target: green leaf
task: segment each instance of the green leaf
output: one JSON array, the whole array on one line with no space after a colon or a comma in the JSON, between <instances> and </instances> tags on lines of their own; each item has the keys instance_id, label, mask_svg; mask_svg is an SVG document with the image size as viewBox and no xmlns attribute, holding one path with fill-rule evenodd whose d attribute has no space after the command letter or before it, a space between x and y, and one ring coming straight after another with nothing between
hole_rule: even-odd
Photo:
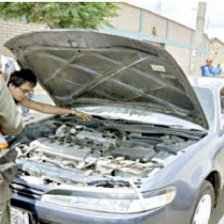
<instances>
[{"instance_id":1,"label":"green leaf","mask_svg":"<svg viewBox=\"0 0 224 224\"><path fill-rule=\"evenodd\" d=\"M107 2L0 2L0 17L4 19L13 19L24 20L28 23L30 22L39 23L43 23L47 24L51 28L59 27L62 28L88 28L97 29L98 26L103 25L110 25L108 18L117 16L116 11L118 7L117 3Z\"/></svg>"}]
</instances>

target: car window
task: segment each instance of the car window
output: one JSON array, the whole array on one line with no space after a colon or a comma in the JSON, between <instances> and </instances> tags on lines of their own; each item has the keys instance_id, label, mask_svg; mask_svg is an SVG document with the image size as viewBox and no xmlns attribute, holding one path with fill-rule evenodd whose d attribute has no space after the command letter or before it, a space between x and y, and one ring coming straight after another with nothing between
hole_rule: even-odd
<instances>
[{"instance_id":1,"label":"car window","mask_svg":"<svg viewBox=\"0 0 224 224\"><path fill-rule=\"evenodd\" d=\"M193 87L198 98L200 102L206 117L208 121L210 127L213 126L214 117L215 111L214 111L215 106L214 104L213 95L210 89L205 87L198 87L195 86Z\"/></svg>"}]
</instances>

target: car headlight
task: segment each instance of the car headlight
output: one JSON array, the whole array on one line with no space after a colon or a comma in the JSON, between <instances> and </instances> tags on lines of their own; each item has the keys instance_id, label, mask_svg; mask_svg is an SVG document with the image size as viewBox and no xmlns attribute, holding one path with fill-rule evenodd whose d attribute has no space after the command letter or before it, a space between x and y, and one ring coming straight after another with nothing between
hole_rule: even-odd
<instances>
[{"instance_id":1,"label":"car headlight","mask_svg":"<svg viewBox=\"0 0 224 224\"><path fill-rule=\"evenodd\" d=\"M138 192L131 190L127 189L119 190L115 189L95 188L87 187L89 188L78 188L76 187L72 189L55 189L46 193L42 196L41 201L64 206L72 208L76 208L90 210L105 212L116 213L134 213L141 212L153 209L164 206L172 202L175 197L175 188L171 187L164 189L151 192Z\"/></svg>"}]
</instances>

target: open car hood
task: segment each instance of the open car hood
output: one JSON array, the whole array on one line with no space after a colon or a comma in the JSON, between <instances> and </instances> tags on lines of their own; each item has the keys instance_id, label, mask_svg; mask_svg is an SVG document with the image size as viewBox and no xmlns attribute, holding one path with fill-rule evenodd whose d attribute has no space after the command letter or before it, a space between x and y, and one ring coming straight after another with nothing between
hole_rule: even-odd
<instances>
[{"instance_id":1,"label":"open car hood","mask_svg":"<svg viewBox=\"0 0 224 224\"><path fill-rule=\"evenodd\" d=\"M144 42L123 37L106 34L88 30L55 30L51 31L43 31L20 35L8 41L5 45L17 58L22 67L30 69L36 74L40 83L47 91L58 106L68 107L94 105L120 105L128 107L140 108L164 113L174 115L208 128L207 122L203 111L197 98L184 73L169 53L163 49Z\"/></svg>"}]
</instances>

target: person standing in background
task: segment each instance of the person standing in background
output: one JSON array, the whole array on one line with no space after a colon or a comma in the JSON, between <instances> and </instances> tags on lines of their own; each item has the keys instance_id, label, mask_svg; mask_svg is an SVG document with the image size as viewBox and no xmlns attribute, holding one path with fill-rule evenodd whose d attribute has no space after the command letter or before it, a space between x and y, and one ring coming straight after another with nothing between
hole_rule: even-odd
<instances>
[{"instance_id":1,"label":"person standing in background","mask_svg":"<svg viewBox=\"0 0 224 224\"><path fill-rule=\"evenodd\" d=\"M220 64L217 64L217 66L214 70L214 76L216 77L220 77L222 72L222 67L221 69Z\"/></svg>"},{"instance_id":2,"label":"person standing in background","mask_svg":"<svg viewBox=\"0 0 224 224\"><path fill-rule=\"evenodd\" d=\"M1 55L1 64L2 68L1 66L2 73L6 82L9 80L11 74L16 71L20 70L20 68L15 59Z\"/></svg>"},{"instance_id":3,"label":"person standing in background","mask_svg":"<svg viewBox=\"0 0 224 224\"><path fill-rule=\"evenodd\" d=\"M213 60L211 58L207 58L206 60L206 64L201 66L201 76L204 77L214 77L214 69L212 65Z\"/></svg>"}]
</instances>

